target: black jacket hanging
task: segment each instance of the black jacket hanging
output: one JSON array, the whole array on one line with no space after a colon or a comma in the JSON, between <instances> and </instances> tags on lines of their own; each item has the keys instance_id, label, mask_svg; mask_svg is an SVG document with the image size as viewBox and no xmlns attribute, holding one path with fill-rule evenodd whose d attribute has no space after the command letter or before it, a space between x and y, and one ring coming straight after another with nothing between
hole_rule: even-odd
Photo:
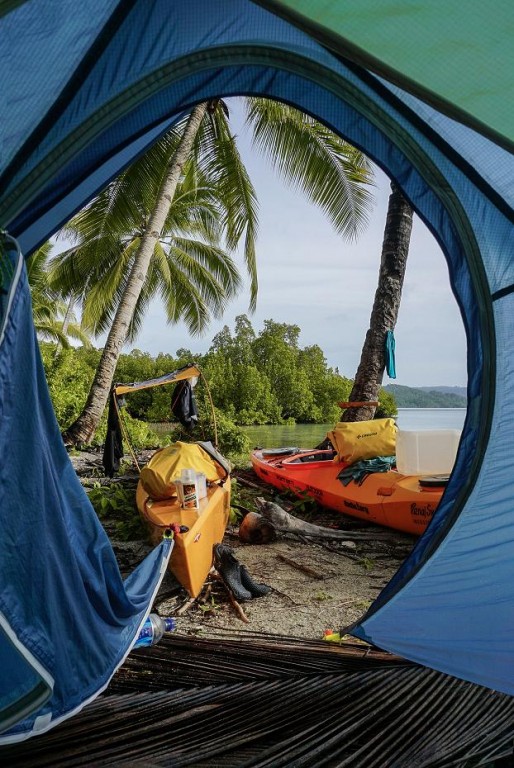
<instances>
[{"instance_id":1,"label":"black jacket hanging","mask_svg":"<svg viewBox=\"0 0 514 768\"><path fill-rule=\"evenodd\" d=\"M123 448L122 435L118 412L115 401L116 395L112 390L109 400L108 420L106 436L103 453L103 464L105 475L112 478L119 469L120 465L120 461L124 453Z\"/></svg>"},{"instance_id":2,"label":"black jacket hanging","mask_svg":"<svg viewBox=\"0 0 514 768\"><path fill-rule=\"evenodd\" d=\"M198 421L198 415L192 386L188 380L184 380L177 383L173 391L171 402L171 410L176 419L187 429L191 430Z\"/></svg>"}]
</instances>

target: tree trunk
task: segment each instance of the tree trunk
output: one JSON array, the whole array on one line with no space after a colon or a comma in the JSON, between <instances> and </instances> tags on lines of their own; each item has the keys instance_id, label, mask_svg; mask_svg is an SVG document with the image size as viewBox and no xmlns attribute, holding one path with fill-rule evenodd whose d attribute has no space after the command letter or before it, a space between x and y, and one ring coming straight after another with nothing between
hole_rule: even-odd
<instances>
[{"instance_id":1,"label":"tree trunk","mask_svg":"<svg viewBox=\"0 0 514 768\"><path fill-rule=\"evenodd\" d=\"M157 196L156 204L138 248L130 274L98 365L85 407L79 417L63 434L63 439L66 445L75 445L81 443L88 443L92 438L103 414L112 384L117 363L127 336L129 327L137 302L146 279L152 256L170 210L183 167L189 156L194 142L207 108L207 104L203 103L196 106L192 111L179 144Z\"/></svg>"},{"instance_id":2,"label":"tree trunk","mask_svg":"<svg viewBox=\"0 0 514 768\"><path fill-rule=\"evenodd\" d=\"M361 355L360 362L349 399L350 402L377 401L385 367L385 344L387 331L395 328L399 309L413 222L413 211L397 187L392 182L383 241L379 279L370 320L370 326L367 332ZM348 408L342 415L341 420L347 422L361 421L374 418L375 406L367 407Z\"/></svg>"}]
</instances>

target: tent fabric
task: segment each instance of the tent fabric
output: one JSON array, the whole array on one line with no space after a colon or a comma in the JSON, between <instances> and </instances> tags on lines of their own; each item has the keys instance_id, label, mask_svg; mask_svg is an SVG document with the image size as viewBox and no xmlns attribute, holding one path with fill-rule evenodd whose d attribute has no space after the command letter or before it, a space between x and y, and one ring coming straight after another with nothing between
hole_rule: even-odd
<instances>
[{"instance_id":1,"label":"tent fabric","mask_svg":"<svg viewBox=\"0 0 514 768\"><path fill-rule=\"evenodd\" d=\"M465 4L440 0L422 3L412 0L399 3L394 0L341 0L329 3L316 0L264 0L260 4L307 30L320 42L416 94L433 104L442 112L459 119L514 149L514 110L512 106L514 95L511 62L512 7L506 2L483 3L479 0L469 0ZM502 68L500 62L509 64Z\"/></svg>"},{"instance_id":2,"label":"tent fabric","mask_svg":"<svg viewBox=\"0 0 514 768\"><path fill-rule=\"evenodd\" d=\"M511 33L514 23L514 6L498 0L485 6L364 0L269 2L192 0L188 4L162 0L84 0L39 1L14 3L0 22L0 90L4 98L0 176L0 225L19 241L26 255L49 237L73 213L194 104L210 98L255 94L285 101L317 117L365 153L389 175L436 238L447 259L450 284L459 307L467 337L468 410L455 467L436 515L410 556L352 632L378 646L444 672L513 694L514 670L508 648L514 632L514 510L512 430L514 415L513 361L514 241L514 112ZM31 674L20 665L18 676L27 692L43 696L52 683L35 664ZM10 492L26 506L27 494L19 489L23 473L10 454L6 456ZM18 331L18 354L24 365L35 355L33 333ZM36 402L48 403L42 376L25 380ZM33 515L41 514L38 497L33 499ZM61 475L72 474L62 456ZM26 414L16 412L15 418L23 428ZM2 583L9 583L9 571L0 570ZM5 375L19 381L16 366ZM5 504L0 514L10 517Z\"/></svg>"},{"instance_id":3,"label":"tent fabric","mask_svg":"<svg viewBox=\"0 0 514 768\"><path fill-rule=\"evenodd\" d=\"M129 384L117 383L114 387L114 393L117 397L144 389L165 385L190 379L195 379L201 375L199 368L193 364L189 364L177 370L159 377L139 382L127 383Z\"/></svg>"},{"instance_id":4,"label":"tent fabric","mask_svg":"<svg viewBox=\"0 0 514 768\"><path fill-rule=\"evenodd\" d=\"M0 507L3 525L0 540L0 658L0 745L44 731L74 713L106 687L112 675L125 658L147 616L170 556L172 543L164 540L124 582L110 544L72 466L59 433L47 388L32 321L30 296L22 257L11 249L1 255L3 263L9 257L13 267L0 334Z\"/></svg>"}]
</instances>

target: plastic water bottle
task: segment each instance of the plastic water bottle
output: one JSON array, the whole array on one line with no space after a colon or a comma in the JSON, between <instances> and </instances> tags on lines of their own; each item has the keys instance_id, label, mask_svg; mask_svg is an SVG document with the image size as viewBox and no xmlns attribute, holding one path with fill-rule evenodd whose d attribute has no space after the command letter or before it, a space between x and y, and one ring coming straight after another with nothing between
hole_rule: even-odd
<instances>
[{"instance_id":1,"label":"plastic water bottle","mask_svg":"<svg viewBox=\"0 0 514 768\"><path fill-rule=\"evenodd\" d=\"M198 489L196 479L196 472L192 469L182 469L181 477L182 491L183 496L182 505L184 509L198 509Z\"/></svg>"},{"instance_id":2,"label":"plastic water bottle","mask_svg":"<svg viewBox=\"0 0 514 768\"><path fill-rule=\"evenodd\" d=\"M135 648L151 646L159 642L165 632L172 632L175 628L175 620L170 617L163 618L152 612L147 619L140 632L137 640L134 646Z\"/></svg>"}]
</instances>

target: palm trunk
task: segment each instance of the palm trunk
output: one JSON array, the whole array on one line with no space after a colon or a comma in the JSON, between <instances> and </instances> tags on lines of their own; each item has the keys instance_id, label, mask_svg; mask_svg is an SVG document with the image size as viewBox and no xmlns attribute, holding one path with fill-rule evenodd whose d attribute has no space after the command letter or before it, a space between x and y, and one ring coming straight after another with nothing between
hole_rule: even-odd
<instances>
[{"instance_id":1,"label":"palm trunk","mask_svg":"<svg viewBox=\"0 0 514 768\"><path fill-rule=\"evenodd\" d=\"M203 103L196 106L192 111L179 144L160 189L155 206L135 256L133 265L97 368L85 407L79 417L63 434L64 444L71 445L90 442L103 414L112 384L117 363L128 334L129 327L142 289L146 279L152 256L170 210L183 167L189 156L194 142L207 108L207 104Z\"/></svg>"},{"instance_id":2,"label":"palm trunk","mask_svg":"<svg viewBox=\"0 0 514 768\"><path fill-rule=\"evenodd\" d=\"M413 211L397 187L392 182L383 241L379 279L370 320L370 326L365 339L360 362L349 399L351 402L376 401L381 387L385 365L385 343L387 330L394 330L398 315L412 228ZM348 408L342 415L342 421L351 422L374 418L375 407Z\"/></svg>"}]
</instances>

